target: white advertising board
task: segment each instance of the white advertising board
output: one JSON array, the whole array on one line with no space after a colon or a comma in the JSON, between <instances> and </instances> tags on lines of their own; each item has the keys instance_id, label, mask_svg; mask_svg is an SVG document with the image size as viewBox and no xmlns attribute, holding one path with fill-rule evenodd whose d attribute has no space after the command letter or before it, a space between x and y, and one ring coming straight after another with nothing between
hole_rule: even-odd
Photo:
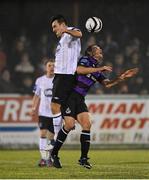
<instances>
[{"instance_id":1,"label":"white advertising board","mask_svg":"<svg viewBox=\"0 0 149 180\"><path fill-rule=\"evenodd\" d=\"M149 144L149 99L148 97L126 96L101 96L88 96L86 100L91 117L92 120L91 137L92 144ZM27 96L7 95L0 95L0 145L11 144L27 144L31 145L34 144L38 144L39 133L38 124L38 117L33 119L30 115L31 103L31 97ZM80 134L81 130L80 126L76 122L76 126L75 130L71 131L67 139L66 144L80 144Z\"/></svg>"}]
</instances>

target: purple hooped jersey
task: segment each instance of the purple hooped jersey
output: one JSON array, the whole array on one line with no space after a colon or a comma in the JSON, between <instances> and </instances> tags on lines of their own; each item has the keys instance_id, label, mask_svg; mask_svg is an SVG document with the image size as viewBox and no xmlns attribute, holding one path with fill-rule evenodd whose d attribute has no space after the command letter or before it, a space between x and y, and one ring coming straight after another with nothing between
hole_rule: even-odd
<instances>
[{"instance_id":1,"label":"purple hooped jersey","mask_svg":"<svg viewBox=\"0 0 149 180\"><path fill-rule=\"evenodd\" d=\"M95 73L86 74L86 75L77 74L76 77L77 81L75 86L74 89L75 91L83 96L87 96L86 95L90 88L94 83L98 81L100 84L104 79L108 79L104 76L104 74L99 72L95 72ZM94 58L85 56L84 56L80 58L78 62L78 66L91 67L97 67L97 62Z\"/></svg>"}]
</instances>

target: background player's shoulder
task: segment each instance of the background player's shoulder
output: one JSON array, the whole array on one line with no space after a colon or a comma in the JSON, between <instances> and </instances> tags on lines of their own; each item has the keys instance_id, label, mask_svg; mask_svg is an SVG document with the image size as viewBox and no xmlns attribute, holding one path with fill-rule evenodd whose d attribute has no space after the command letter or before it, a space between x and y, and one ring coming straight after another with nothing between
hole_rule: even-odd
<instances>
[{"instance_id":1,"label":"background player's shoulder","mask_svg":"<svg viewBox=\"0 0 149 180\"><path fill-rule=\"evenodd\" d=\"M44 78L45 80L46 75L43 75L39 77L35 80L38 82L41 82Z\"/></svg>"}]
</instances>

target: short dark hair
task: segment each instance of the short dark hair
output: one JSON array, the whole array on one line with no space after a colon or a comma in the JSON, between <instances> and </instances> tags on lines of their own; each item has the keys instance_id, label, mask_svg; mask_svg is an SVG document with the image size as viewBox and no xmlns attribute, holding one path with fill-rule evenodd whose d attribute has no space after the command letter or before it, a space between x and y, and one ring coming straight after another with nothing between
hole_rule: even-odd
<instances>
[{"instance_id":1,"label":"short dark hair","mask_svg":"<svg viewBox=\"0 0 149 180\"><path fill-rule=\"evenodd\" d=\"M57 16L52 16L50 20L50 24L52 25L52 23L56 20L59 22L57 23L61 23L59 24L64 23L67 25L67 22L64 16L62 15L55 15Z\"/></svg>"},{"instance_id":2,"label":"short dark hair","mask_svg":"<svg viewBox=\"0 0 149 180\"><path fill-rule=\"evenodd\" d=\"M54 62L54 59L50 58L48 58L46 57L43 62L43 63L45 66L50 62Z\"/></svg>"},{"instance_id":3,"label":"short dark hair","mask_svg":"<svg viewBox=\"0 0 149 180\"><path fill-rule=\"evenodd\" d=\"M86 50L85 51L85 56L92 56L93 50L94 47L97 46L95 47L100 47L100 46L96 44L91 44L93 45L88 46Z\"/></svg>"}]
</instances>

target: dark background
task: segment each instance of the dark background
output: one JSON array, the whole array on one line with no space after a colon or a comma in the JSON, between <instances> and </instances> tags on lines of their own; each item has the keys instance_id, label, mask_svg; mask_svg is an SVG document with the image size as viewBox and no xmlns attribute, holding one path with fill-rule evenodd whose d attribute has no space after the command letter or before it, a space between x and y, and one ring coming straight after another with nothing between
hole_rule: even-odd
<instances>
[{"instance_id":1,"label":"dark background","mask_svg":"<svg viewBox=\"0 0 149 180\"><path fill-rule=\"evenodd\" d=\"M47 1L6 1L8 0L0 2L0 50L5 57L0 55L0 72L2 80L0 83L0 93L9 93L6 87L2 87L3 83L3 73L9 73L9 82L15 87L9 92L24 93L22 94L31 92L32 86L36 77L42 74L40 66L41 66L43 58L48 58L46 57L54 58L54 51L57 41L57 40L51 31L49 24L50 17L57 14L62 14L67 18L69 26L75 26L81 29L83 33L82 44L82 55L87 46L90 37L93 36L94 40L93 41L103 46L105 57L104 63L110 64L114 67L118 67L110 77L114 77L122 69L130 68L135 66L140 67L140 73L134 80L122 85L124 90L120 91L120 92L115 88L111 91L104 90L100 91L101 87L95 86L90 93L97 94L109 93L140 94L148 94L148 86L149 48L148 38L149 26L148 20L149 16L149 2L144 0L122 1L115 0L83 1L71 0L73 1L53 1L55 0ZM24 72L19 72L19 76L23 78L28 78L32 81L27 91L24 86L15 82L18 81L18 72L16 72L16 65L20 63L23 52L29 54L29 61L34 69L32 72L27 72L25 75ZM88 33L85 28L85 21L92 16L96 16L101 18L103 22L103 27L102 31L96 34ZM16 44L21 41L24 47L22 51L18 53L16 49ZM119 53L123 57L123 61L120 66L118 61L118 65L115 59ZM137 62L133 63L132 56L139 56ZM131 52L128 57L125 49L129 49ZM111 38L111 42L109 44L108 40L109 34ZM19 78L22 83L24 79ZM43 40L43 35L46 38ZM2 61L6 61L3 64Z\"/></svg>"}]
</instances>

